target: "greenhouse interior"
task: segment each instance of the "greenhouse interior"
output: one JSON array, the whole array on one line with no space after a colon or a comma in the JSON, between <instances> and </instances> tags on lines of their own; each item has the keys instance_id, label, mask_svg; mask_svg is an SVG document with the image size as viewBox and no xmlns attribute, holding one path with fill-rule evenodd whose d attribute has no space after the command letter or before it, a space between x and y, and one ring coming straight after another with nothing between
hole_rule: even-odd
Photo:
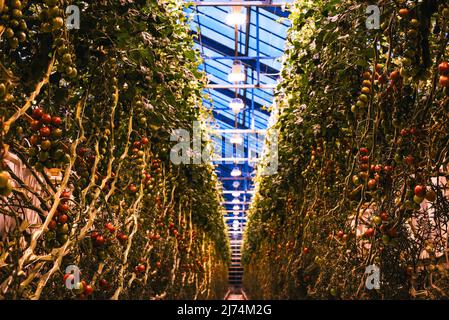
<instances>
[{"instance_id":1,"label":"greenhouse interior","mask_svg":"<svg viewBox=\"0 0 449 320\"><path fill-rule=\"evenodd\" d=\"M190 0L0 0L0 300L163 300L168 301L219 300L449 300L449 2L433 0Z\"/></svg>"}]
</instances>

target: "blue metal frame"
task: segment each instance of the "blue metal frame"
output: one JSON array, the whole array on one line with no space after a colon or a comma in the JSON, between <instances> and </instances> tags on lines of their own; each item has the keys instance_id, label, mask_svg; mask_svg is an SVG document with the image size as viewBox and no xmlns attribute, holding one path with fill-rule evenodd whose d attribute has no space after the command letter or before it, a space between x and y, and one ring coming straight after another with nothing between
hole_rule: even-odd
<instances>
[{"instance_id":1,"label":"blue metal frame","mask_svg":"<svg viewBox=\"0 0 449 320\"><path fill-rule=\"evenodd\" d=\"M247 13L250 18L245 28L239 28L236 40L234 28L224 23L223 18L229 8L212 6L208 7L186 9L187 13L197 13L191 25L196 45L200 47L203 62L200 69L212 76L210 84L230 84L226 77L230 71L234 60L241 60L245 67L247 78L245 83L254 85L273 84L280 72L280 64L279 59L283 52L288 23L283 20L280 24L277 19L288 17L289 12L283 11L278 7L265 7L250 6L246 7ZM269 112L262 107L272 104L273 96L273 91L259 88L244 89L218 88L206 89L213 102L205 101L205 106L210 109L215 122L222 129L234 128L243 129L266 129L268 122ZM220 179L224 190L234 190L232 183L237 179L241 182L238 190L244 192L239 198L243 203L251 200L252 194L245 192L253 189L254 185L251 175L255 167L246 162L237 164L242 172L242 177L236 179L229 176L235 164L217 163L216 171ZM244 135L243 156L248 159L251 151L259 155L263 147L257 138ZM235 96L245 101L245 107L236 118L229 107L229 103ZM235 156L236 148L225 143L224 136L220 139L213 139L217 147L221 146L222 157L230 150ZM231 202L232 194L224 194L224 200ZM223 204L227 210L232 210L233 204ZM248 209L248 205L239 204L241 208ZM237 44L238 51L235 55L235 44ZM245 216L240 214L241 219Z\"/></svg>"}]
</instances>

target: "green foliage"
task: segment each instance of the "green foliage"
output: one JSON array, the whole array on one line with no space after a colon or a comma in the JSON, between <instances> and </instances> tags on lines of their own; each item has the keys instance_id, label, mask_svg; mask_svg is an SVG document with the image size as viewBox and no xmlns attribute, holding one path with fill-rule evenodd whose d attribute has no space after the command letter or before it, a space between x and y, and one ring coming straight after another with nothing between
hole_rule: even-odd
<instances>
[{"instance_id":1,"label":"green foliage","mask_svg":"<svg viewBox=\"0 0 449 320\"><path fill-rule=\"evenodd\" d=\"M334 299L442 298L448 295L447 259L444 253L447 241L445 233L449 217L447 192L448 160L447 137L448 98L444 72L438 71L439 62L447 59L447 21L449 11L446 4L429 1L415 2L385 1L380 4L382 29L369 31L365 26L367 1L297 1L292 9L286 61L282 71L282 82L277 93L280 115L275 128L279 130L279 171L275 176L257 177L257 189L245 237L245 285L251 298ZM380 289L366 289L366 267L374 264L380 268ZM423 186L426 199L414 195L416 186Z\"/></svg>"},{"instance_id":2,"label":"green foliage","mask_svg":"<svg viewBox=\"0 0 449 320\"><path fill-rule=\"evenodd\" d=\"M21 228L12 228L6 233L2 230L0 246L0 296L8 299L29 298L58 299L62 298L117 299L173 299L220 298L224 295L229 249L215 173L208 164L192 166L175 166L169 160L171 146L170 135L173 129L193 130L193 121L201 119L204 113L201 103L204 75L198 71L199 55L193 48L193 42L183 10L183 0L146 0L70 1L81 9L80 30L68 30L59 23L69 2L64 0L40 1L21 1L21 9L28 26L29 37L15 49L1 36L0 80L8 86L8 94L0 97L1 127L0 148L18 156L22 163L36 180L32 183L3 164L2 169L10 172L14 188L11 197L0 197L1 215L10 215L19 225L27 220L22 213L40 218L41 222ZM66 288L63 279L65 267L75 265L81 269L83 281L94 288L94 293L76 293ZM41 113L61 119L47 123ZM8 21L1 15L0 31ZM2 162L9 159L3 151L0 155Z\"/></svg>"}]
</instances>

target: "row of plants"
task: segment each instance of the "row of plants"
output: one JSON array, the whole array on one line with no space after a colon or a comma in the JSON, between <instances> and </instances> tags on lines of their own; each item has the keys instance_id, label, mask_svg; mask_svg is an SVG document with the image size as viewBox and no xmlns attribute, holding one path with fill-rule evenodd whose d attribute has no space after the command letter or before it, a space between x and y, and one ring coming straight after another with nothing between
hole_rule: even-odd
<instances>
[{"instance_id":1,"label":"row of plants","mask_svg":"<svg viewBox=\"0 0 449 320\"><path fill-rule=\"evenodd\" d=\"M205 76L198 71L199 55L193 49L193 42L183 10L184 2L177 0L109 0L103 1L29 0L0 0L0 224L0 277L0 298L7 299L193 299L222 298L226 287L229 246L222 214L216 176L211 165L173 165L170 161L170 133L177 128L192 130L193 121L204 118L201 92ZM80 29L69 29L65 23L71 13L66 11L67 5L76 5L80 10Z\"/></svg>"},{"instance_id":2,"label":"row of plants","mask_svg":"<svg viewBox=\"0 0 449 320\"><path fill-rule=\"evenodd\" d=\"M297 299L447 299L449 292L448 226L449 212L448 190L449 136L448 120L449 52L448 43L449 4L445 1L378 1L377 5L380 10L380 29L367 29L367 7L376 3L365 1L297 1L292 5L285 63L282 72L282 82L276 90L280 116L272 130L279 131L279 171L273 176L257 176L255 200L250 210L243 257L245 265L244 287L252 298ZM379 280L376 284L376 267L379 271Z\"/></svg>"}]
</instances>

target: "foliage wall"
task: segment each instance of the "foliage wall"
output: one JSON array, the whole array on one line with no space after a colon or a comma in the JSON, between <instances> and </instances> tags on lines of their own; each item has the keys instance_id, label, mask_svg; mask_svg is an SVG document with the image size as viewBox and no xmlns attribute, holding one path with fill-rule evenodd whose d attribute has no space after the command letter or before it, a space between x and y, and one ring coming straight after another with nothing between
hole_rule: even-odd
<instances>
[{"instance_id":1,"label":"foliage wall","mask_svg":"<svg viewBox=\"0 0 449 320\"><path fill-rule=\"evenodd\" d=\"M275 129L279 129L279 170L276 175L257 178L257 190L245 237L245 287L251 298L330 299L373 299L402 298L433 299L446 298L449 293L447 242L449 207L447 190L449 137L447 121L449 114L448 41L449 3L445 1L377 1L381 16L379 29L368 29L366 7L377 3L365 1L297 1L292 8L287 52L277 95L280 113ZM366 284L375 284L369 266L377 266L381 274L378 289Z\"/></svg>"},{"instance_id":2,"label":"foliage wall","mask_svg":"<svg viewBox=\"0 0 449 320\"><path fill-rule=\"evenodd\" d=\"M197 71L199 57L193 49L193 44L183 12L183 3L177 0L117 0L83 1L48 0L39 1L17 0L0 0L0 160L0 224L0 297L4 299L110 299L171 299L220 298L224 295L229 249L217 188L217 179L211 165L173 165L169 160L171 130L179 128L191 130L193 121L201 118L201 94L203 75ZM68 15L64 11L69 4L78 6L81 11L80 29L68 29L64 22ZM80 282L75 283L74 275L65 274L66 266L75 265L81 270ZM75 284L75 289L67 290L65 282Z\"/></svg>"}]
</instances>

